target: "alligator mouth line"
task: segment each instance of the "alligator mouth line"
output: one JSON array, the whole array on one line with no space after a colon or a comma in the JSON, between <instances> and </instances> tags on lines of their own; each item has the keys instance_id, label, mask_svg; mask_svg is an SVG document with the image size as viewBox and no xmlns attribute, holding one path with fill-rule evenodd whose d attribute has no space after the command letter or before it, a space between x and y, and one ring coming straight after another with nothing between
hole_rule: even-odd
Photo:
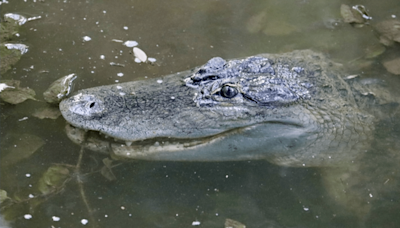
<instances>
[{"instance_id":1,"label":"alligator mouth line","mask_svg":"<svg viewBox=\"0 0 400 228\"><path fill-rule=\"evenodd\" d=\"M117 151L123 151L128 155L130 155L128 151L134 151L137 155L141 150L143 154L148 153L153 153L157 151L178 151L202 145L203 144L212 143L213 141L221 139L231 134L236 134L241 132L239 131L247 130L253 126L249 126L233 129L214 135L196 138L185 138L163 137L151 138L133 141L125 141L105 135L97 131L80 129L67 123L66 128L67 136L74 142L95 151L104 152L110 151L110 148L114 153Z\"/></svg>"},{"instance_id":2,"label":"alligator mouth line","mask_svg":"<svg viewBox=\"0 0 400 228\"><path fill-rule=\"evenodd\" d=\"M296 127L303 127L302 125L293 122L277 121L267 121L262 123L258 123L242 127L234 128L218 134L196 138L185 138L163 137L151 138L140 140L127 142L122 140L116 139L110 136L107 136L97 131L79 129L67 123L66 127L67 135L72 141L91 150L107 153L111 152L116 155L122 157L143 157L160 152L172 152L183 151L183 150L210 144L223 139L232 135L239 134L244 131L248 131L261 124L279 124L290 125Z\"/></svg>"}]
</instances>

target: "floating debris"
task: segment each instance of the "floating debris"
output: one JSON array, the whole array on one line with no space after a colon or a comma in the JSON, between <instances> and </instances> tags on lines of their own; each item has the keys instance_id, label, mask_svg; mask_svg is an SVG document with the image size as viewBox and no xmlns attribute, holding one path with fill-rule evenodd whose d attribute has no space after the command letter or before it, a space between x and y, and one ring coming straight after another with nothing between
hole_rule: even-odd
<instances>
[{"instance_id":1,"label":"floating debris","mask_svg":"<svg viewBox=\"0 0 400 228\"><path fill-rule=\"evenodd\" d=\"M38 20L36 19L41 19L41 16L39 16L27 18L21 15L12 13L8 13L4 15L4 18L7 22L10 18L11 19L15 21L20 25L22 25L29 21Z\"/></svg>"},{"instance_id":2,"label":"floating debris","mask_svg":"<svg viewBox=\"0 0 400 228\"><path fill-rule=\"evenodd\" d=\"M356 6L352 6L352 10L353 10L359 13L360 16L366 20L372 20L372 17L369 16L365 7L366 6L360 5L354 5Z\"/></svg>"},{"instance_id":3,"label":"floating debris","mask_svg":"<svg viewBox=\"0 0 400 228\"><path fill-rule=\"evenodd\" d=\"M148 60L151 64L152 63L156 62L156 59L151 57L149 57Z\"/></svg>"},{"instance_id":4,"label":"floating debris","mask_svg":"<svg viewBox=\"0 0 400 228\"><path fill-rule=\"evenodd\" d=\"M375 93L371 92L365 92L360 94L363 94L361 95L368 96L369 95L376 96Z\"/></svg>"},{"instance_id":5,"label":"floating debris","mask_svg":"<svg viewBox=\"0 0 400 228\"><path fill-rule=\"evenodd\" d=\"M55 221L60 221L60 217L54 216L52 216L52 220Z\"/></svg>"},{"instance_id":6,"label":"floating debris","mask_svg":"<svg viewBox=\"0 0 400 228\"><path fill-rule=\"evenodd\" d=\"M134 47L138 45L138 42L130 40L126 41L122 44L125 46L130 47Z\"/></svg>"},{"instance_id":7,"label":"floating debris","mask_svg":"<svg viewBox=\"0 0 400 228\"><path fill-rule=\"evenodd\" d=\"M15 89L16 88L12 86L8 86L8 85L4 83L0 83L0 92L6 89L7 88L11 88Z\"/></svg>"},{"instance_id":8,"label":"floating debris","mask_svg":"<svg viewBox=\"0 0 400 228\"><path fill-rule=\"evenodd\" d=\"M110 62L111 67L112 66L116 66L125 67L125 65L123 64L112 62Z\"/></svg>"},{"instance_id":9,"label":"floating debris","mask_svg":"<svg viewBox=\"0 0 400 228\"><path fill-rule=\"evenodd\" d=\"M87 36L84 36L83 39L84 43L85 42L91 41L91 37Z\"/></svg>"},{"instance_id":10,"label":"floating debris","mask_svg":"<svg viewBox=\"0 0 400 228\"><path fill-rule=\"evenodd\" d=\"M27 21L31 21L41 19L41 16L37 16L35 17L31 17L27 19Z\"/></svg>"},{"instance_id":11,"label":"floating debris","mask_svg":"<svg viewBox=\"0 0 400 228\"><path fill-rule=\"evenodd\" d=\"M123 41L124 40L112 39L113 43L114 42L122 43Z\"/></svg>"},{"instance_id":12,"label":"floating debris","mask_svg":"<svg viewBox=\"0 0 400 228\"><path fill-rule=\"evenodd\" d=\"M26 53L27 52L29 47L27 45L23 44L15 44L7 43L3 45L6 47L8 47L6 48L10 50L14 49L19 50L21 53L21 55Z\"/></svg>"},{"instance_id":13,"label":"floating debris","mask_svg":"<svg viewBox=\"0 0 400 228\"><path fill-rule=\"evenodd\" d=\"M89 222L87 219L82 219L81 222L84 226L85 225Z\"/></svg>"},{"instance_id":14,"label":"floating debris","mask_svg":"<svg viewBox=\"0 0 400 228\"><path fill-rule=\"evenodd\" d=\"M340 12L343 18L345 23L356 24L364 24L367 20L371 20L372 18L367 14L366 9L363 5L356 5L351 7L345 4L342 4L340 10Z\"/></svg>"},{"instance_id":15,"label":"floating debris","mask_svg":"<svg viewBox=\"0 0 400 228\"><path fill-rule=\"evenodd\" d=\"M9 18L10 19L11 19L15 21L20 25L22 25L26 23L27 22L27 18L21 15L12 13L8 13L4 15L4 18L7 22Z\"/></svg>"},{"instance_id":16,"label":"floating debris","mask_svg":"<svg viewBox=\"0 0 400 228\"><path fill-rule=\"evenodd\" d=\"M136 47L133 48L134 56L139 60L141 61L139 62L145 62L147 61L147 57L146 53L142 50ZM136 62L136 59L135 60Z\"/></svg>"},{"instance_id":17,"label":"floating debris","mask_svg":"<svg viewBox=\"0 0 400 228\"><path fill-rule=\"evenodd\" d=\"M23 121L28 120L28 117L24 117L20 119L17 120L19 121Z\"/></svg>"},{"instance_id":18,"label":"floating debris","mask_svg":"<svg viewBox=\"0 0 400 228\"><path fill-rule=\"evenodd\" d=\"M21 88L19 87L20 81L14 80L5 80L0 83L5 84L9 87L3 89L3 90L0 94L0 98L4 101L11 104L18 104L23 102L27 100L28 99L37 100L33 97L36 95L35 91L29 88Z\"/></svg>"},{"instance_id":19,"label":"floating debris","mask_svg":"<svg viewBox=\"0 0 400 228\"><path fill-rule=\"evenodd\" d=\"M353 79L359 76L360 75L354 74L356 75L350 75L345 77L344 79L346 80Z\"/></svg>"},{"instance_id":20,"label":"floating debris","mask_svg":"<svg viewBox=\"0 0 400 228\"><path fill-rule=\"evenodd\" d=\"M52 83L49 87L43 94L45 100L49 103L56 104L60 102L63 98L69 95L71 91L73 86L73 81L78 77L73 73L59 79Z\"/></svg>"}]
</instances>

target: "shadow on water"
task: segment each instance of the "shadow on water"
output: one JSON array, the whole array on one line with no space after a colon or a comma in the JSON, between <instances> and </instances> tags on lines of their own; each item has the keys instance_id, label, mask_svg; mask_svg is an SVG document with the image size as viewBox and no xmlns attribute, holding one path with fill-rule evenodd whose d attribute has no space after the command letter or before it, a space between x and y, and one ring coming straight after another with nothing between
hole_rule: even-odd
<instances>
[{"instance_id":1,"label":"shadow on water","mask_svg":"<svg viewBox=\"0 0 400 228\"><path fill-rule=\"evenodd\" d=\"M34 118L31 113L44 103L30 100L17 105L12 105L1 102L0 124L1 162L0 178L2 206L0 227L77 227L85 225L89 227L187 227L199 225L203 227L223 227L226 219L232 219L251 227L395 227L399 225L400 201L399 183L400 173L400 109L396 103L385 104L380 112L371 149L367 150L354 168L346 171L320 168L293 168L281 167L262 161L199 163L154 162L142 161L123 162L103 160L109 156L82 150L67 138L64 131L65 121L60 117L55 120ZM269 52L283 52L299 49L312 49L325 53L340 63L351 63L349 73L360 74L360 78L384 81L389 90L397 92L400 78L387 72L382 63L399 53L399 44L385 47L386 53L362 62L366 51L379 44L378 38L371 26L356 28L342 22L339 9L342 2L351 5L352 1L233 1L121 1L116 2L67 1L11 1L2 4L1 13L19 13L28 17L41 15L41 19L29 22L22 26L12 41L27 44L30 50L8 71L1 75L1 80L12 79L21 81L21 86L35 89L37 99L43 100L41 95L54 80L71 73L78 74L77 89L155 77L192 68L202 64L212 57L234 58ZM373 19L372 24L400 14L397 0L383 2L363 1ZM137 41L148 56L156 59L155 64L135 63L132 49L112 39ZM326 182L324 177L335 174L339 173L332 182ZM91 41L83 42L83 36L89 36ZM111 61L125 66L110 66Z\"/></svg>"}]
</instances>

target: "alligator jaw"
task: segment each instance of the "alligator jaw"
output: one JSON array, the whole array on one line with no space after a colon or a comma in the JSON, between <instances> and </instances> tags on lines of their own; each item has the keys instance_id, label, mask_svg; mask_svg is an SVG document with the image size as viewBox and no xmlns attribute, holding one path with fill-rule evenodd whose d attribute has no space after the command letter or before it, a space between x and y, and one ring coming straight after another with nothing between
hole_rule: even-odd
<instances>
[{"instance_id":1,"label":"alligator jaw","mask_svg":"<svg viewBox=\"0 0 400 228\"><path fill-rule=\"evenodd\" d=\"M273 120L255 124L249 126L232 129L214 135L195 138L185 138L161 137L132 141L125 141L117 139L101 134L97 131L87 131L67 125L67 135L73 141L91 150L110 154L117 159L132 159L155 160L190 161L223 161L246 160L263 159L267 157L264 151L257 150L251 153L243 154L240 152L245 148L251 147L255 143L264 143L268 149L273 148L268 139L263 136L268 135L274 135L268 138L298 138L308 131L299 123L287 121L279 121ZM286 130L276 134L276 128L286 127ZM243 142L242 135L247 135L248 139ZM289 143L284 139L281 144ZM77 135L80 137L78 140Z\"/></svg>"}]
</instances>

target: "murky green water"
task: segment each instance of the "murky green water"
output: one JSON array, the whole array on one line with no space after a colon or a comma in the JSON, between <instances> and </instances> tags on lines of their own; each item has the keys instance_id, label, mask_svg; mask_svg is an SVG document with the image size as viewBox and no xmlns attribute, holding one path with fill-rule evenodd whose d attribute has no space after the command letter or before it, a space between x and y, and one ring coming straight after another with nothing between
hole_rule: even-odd
<instances>
[{"instance_id":1,"label":"murky green water","mask_svg":"<svg viewBox=\"0 0 400 228\"><path fill-rule=\"evenodd\" d=\"M2 212L2 223L11 227L192 227L200 223L199 227L223 227L227 218L238 221L249 227L398 227L400 211L400 135L399 110L396 104L387 104L387 114L376 127L376 137L369 150L358 162L357 169L349 171L350 175L328 183L323 179L332 172L323 168L295 168L279 167L263 161L212 163L187 163L134 161L127 163L116 163L112 170L116 180L107 180L101 173L105 156L85 150L80 161L80 147L72 143L65 135L63 118L42 120L31 116L36 109L45 105L39 101L27 101L17 105L1 104L0 122L1 164L0 188L6 191L13 202L8 201ZM0 78L20 80L21 86L35 89L38 100L43 100L41 95L54 80L71 73L77 74L76 89L154 77L185 70L203 64L212 57L234 58L269 52L274 53L307 48L323 52L339 63L355 63L379 43L377 35L370 26L355 28L342 22L339 9L342 3L352 5L354 1L318 1L296 0L278 1L163 1L159 0L141 1L68 1L24 1L20 0L1 5L1 16L6 13L18 13L28 16L41 16L41 19L25 23L19 32L20 36L13 39L29 46L29 50L16 65ZM382 65L384 61L399 55L400 49L397 43L379 57L364 62L367 66L361 70L351 65L348 74L359 74L363 77L383 80L394 95L400 84L400 78L388 73ZM373 19L371 24L400 15L400 4L398 0L382 1L365 0L356 3L365 5ZM136 63L131 49L112 39L138 41L138 47L157 60L154 65ZM34 140L16 156L10 156L33 135L41 139L43 146L30 155L38 140ZM342 192L350 185L353 192L335 195L331 192ZM125 66L109 66L111 61ZM84 43L83 36L89 36L91 40ZM57 167L47 172L50 167Z\"/></svg>"}]
</instances>

